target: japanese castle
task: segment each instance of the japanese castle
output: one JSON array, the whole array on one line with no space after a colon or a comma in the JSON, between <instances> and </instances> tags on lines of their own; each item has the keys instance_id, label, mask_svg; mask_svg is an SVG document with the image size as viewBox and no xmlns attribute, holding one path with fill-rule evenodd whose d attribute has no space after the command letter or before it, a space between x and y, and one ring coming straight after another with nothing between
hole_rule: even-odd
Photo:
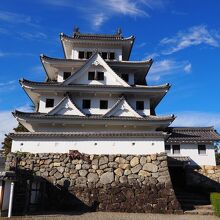
<instances>
[{"instance_id":1,"label":"japanese castle","mask_svg":"<svg viewBox=\"0 0 220 220\"><path fill-rule=\"evenodd\" d=\"M130 61L129 59L135 38L135 36L123 37L120 29L114 34L82 34L78 28L74 28L74 32L71 37L61 33L60 36L65 58L54 58L43 55L40 58L46 74L46 82L35 82L23 79L19 83L35 105L35 112L27 112L15 111L12 115L30 132L19 132L11 134L12 141L12 152L51 153L67 153L71 150L77 150L82 153L91 154L152 154L165 152L172 158L188 161L190 165L216 165L215 159L214 142L220 140L220 137L213 127L169 127L175 119L174 115L163 116L157 115L155 110L157 106L169 90L171 85L167 84L152 86L147 84L147 75L153 63L152 59L141 61Z\"/></svg>"}]
</instances>

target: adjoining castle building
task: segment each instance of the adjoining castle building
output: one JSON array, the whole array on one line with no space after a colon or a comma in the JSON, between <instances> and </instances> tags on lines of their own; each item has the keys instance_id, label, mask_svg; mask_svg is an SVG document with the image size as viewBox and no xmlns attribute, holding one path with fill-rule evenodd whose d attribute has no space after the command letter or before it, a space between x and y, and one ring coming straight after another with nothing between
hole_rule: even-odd
<instances>
[{"instance_id":1,"label":"adjoining castle building","mask_svg":"<svg viewBox=\"0 0 220 220\"><path fill-rule=\"evenodd\" d=\"M30 113L17 111L13 113L16 118L29 132L12 133L12 152L18 151L36 153L67 153L71 150L77 150L82 153L93 154L152 154L166 151L169 156L192 165L216 165L214 147L214 142L220 140L219 134L211 127L185 128L169 127L175 119L175 115L157 116L154 110L169 90L170 84L154 86L147 85L146 77L152 64L152 59L141 61L130 61L129 59L134 41L134 36L123 38L120 28L114 35L92 34L86 34L80 33L77 27L71 37L61 33L60 37L64 52L65 58L52 58L41 54L40 58L46 73L46 82L35 82L23 79L19 83L35 105L35 112Z\"/></svg>"}]
</instances>

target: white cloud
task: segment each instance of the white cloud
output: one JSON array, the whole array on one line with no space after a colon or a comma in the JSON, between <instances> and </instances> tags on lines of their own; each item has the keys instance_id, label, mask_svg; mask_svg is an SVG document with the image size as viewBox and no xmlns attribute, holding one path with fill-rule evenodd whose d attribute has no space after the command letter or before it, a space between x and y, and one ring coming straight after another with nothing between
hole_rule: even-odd
<instances>
[{"instance_id":1,"label":"white cloud","mask_svg":"<svg viewBox=\"0 0 220 220\"><path fill-rule=\"evenodd\" d=\"M184 67L184 71L187 73L190 73L192 70L192 64L190 63Z\"/></svg>"},{"instance_id":2,"label":"white cloud","mask_svg":"<svg viewBox=\"0 0 220 220\"><path fill-rule=\"evenodd\" d=\"M178 61L167 59L153 63L149 73L148 79L153 81L157 81L164 77L168 75L179 74L186 72L190 72L192 67L190 62L188 61Z\"/></svg>"},{"instance_id":3,"label":"white cloud","mask_svg":"<svg viewBox=\"0 0 220 220\"><path fill-rule=\"evenodd\" d=\"M213 126L217 129L220 129L220 113L211 113L196 111L184 111L182 112L176 112L175 114L177 117L173 123L172 122L172 126Z\"/></svg>"},{"instance_id":4,"label":"white cloud","mask_svg":"<svg viewBox=\"0 0 220 220\"><path fill-rule=\"evenodd\" d=\"M94 18L93 22L95 26L96 28L97 26L97 28L101 26L106 19L104 14L102 13L98 14L95 14L93 20Z\"/></svg>"},{"instance_id":5,"label":"white cloud","mask_svg":"<svg viewBox=\"0 0 220 220\"><path fill-rule=\"evenodd\" d=\"M18 125L17 121L13 116L10 110L5 110L7 111L0 111L1 124L0 129L0 146L5 137L5 134L8 134L9 132L13 132L13 128L14 128ZM19 109L17 110L24 111L31 111L31 108L27 105L17 108Z\"/></svg>"},{"instance_id":6,"label":"white cloud","mask_svg":"<svg viewBox=\"0 0 220 220\"><path fill-rule=\"evenodd\" d=\"M12 129L17 126L17 122L13 116L12 117L11 111L3 111L1 112L0 113L1 122L0 131L0 144L1 144L5 137L5 134L9 134L7 133L12 132Z\"/></svg>"},{"instance_id":7,"label":"white cloud","mask_svg":"<svg viewBox=\"0 0 220 220\"><path fill-rule=\"evenodd\" d=\"M219 35L213 30L208 30L207 26L201 25L200 26L196 26L192 27L185 31L179 31L174 37L162 39L160 43L161 45L166 47L162 54L167 55L171 54L175 52L179 51L192 46L197 46L202 44L214 47L218 47L220 46L219 41Z\"/></svg>"}]
</instances>

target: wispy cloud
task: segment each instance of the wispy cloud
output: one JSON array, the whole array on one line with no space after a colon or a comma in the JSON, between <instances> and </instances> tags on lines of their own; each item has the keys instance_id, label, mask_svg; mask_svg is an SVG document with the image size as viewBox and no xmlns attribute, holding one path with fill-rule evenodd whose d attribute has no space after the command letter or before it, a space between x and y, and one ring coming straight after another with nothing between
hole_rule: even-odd
<instances>
[{"instance_id":1,"label":"wispy cloud","mask_svg":"<svg viewBox=\"0 0 220 220\"><path fill-rule=\"evenodd\" d=\"M153 64L149 73L148 79L152 81L157 81L166 76L176 74L187 73L191 72L192 65L191 64L189 61L177 61L169 59L166 59L156 62Z\"/></svg>"},{"instance_id":2,"label":"wispy cloud","mask_svg":"<svg viewBox=\"0 0 220 220\"><path fill-rule=\"evenodd\" d=\"M17 88L17 84L16 80L10 80L12 81L0 82L0 92L6 92L11 91Z\"/></svg>"},{"instance_id":3,"label":"wispy cloud","mask_svg":"<svg viewBox=\"0 0 220 220\"><path fill-rule=\"evenodd\" d=\"M43 40L47 39L47 35L45 33L41 32L32 32L34 33L28 32L19 32L18 34L22 39L33 40Z\"/></svg>"},{"instance_id":4,"label":"wispy cloud","mask_svg":"<svg viewBox=\"0 0 220 220\"><path fill-rule=\"evenodd\" d=\"M220 129L220 113L211 113L196 111L184 111L182 112L176 112L175 114L177 117L173 123L172 122L172 126L213 126L218 129Z\"/></svg>"},{"instance_id":5,"label":"wispy cloud","mask_svg":"<svg viewBox=\"0 0 220 220\"><path fill-rule=\"evenodd\" d=\"M40 74L44 72L44 70L42 66L43 65L39 65L35 66L30 69L31 73L36 74Z\"/></svg>"},{"instance_id":6,"label":"wispy cloud","mask_svg":"<svg viewBox=\"0 0 220 220\"><path fill-rule=\"evenodd\" d=\"M145 47L147 44L146 42L142 42L142 43L136 45L136 48L139 48L137 49Z\"/></svg>"},{"instance_id":7,"label":"wispy cloud","mask_svg":"<svg viewBox=\"0 0 220 220\"><path fill-rule=\"evenodd\" d=\"M35 21L34 22L32 18L30 18L32 17L27 15L15 13L14 12L4 11L0 10L0 21L3 22L14 24L23 24L36 27L37 25Z\"/></svg>"},{"instance_id":8,"label":"wispy cloud","mask_svg":"<svg viewBox=\"0 0 220 220\"><path fill-rule=\"evenodd\" d=\"M165 2L161 0L135 0L137 1L129 0L108 0L106 1L94 0L83 2L78 2L71 0L40 0L39 2L44 3L42 4L47 4L58 7L64 7L73 8L79 10L83 13L83 17L93 24L96 29L100 27L103 23L113 16L119 15L135 17L149 17L149 11L156 9L164 7Z\"/></svg>"},{"instance_id":9,"label":"wispy cloud","mask_svg":"<svg viewBox=\"0 0 220 220\"><path fill-rule=\"evenodd\" d=\"M162 39L160 43L161 45L166 47L161 54L168 55L192 46L196 46L204 44L213 47L218 47L220 46L219 41L220 40L219 36L216 32L215 30L210 30L204 25L200 25L198 26L190 27L188 30L184 31L180 31L176 33L173 37L167 37Z\"/></svg>"},{"instance_id":10,"label":"wispy cloud","mask_svg":"<svg viewBox=\"0 0 220 220\"><path fill-rule=\"evenodd\" d=\"M4 52L0 51L0 59L1 57L4 58L2 57L15 56L35 56L35 54L22 52Z\"/></svg>"}]
</instances>

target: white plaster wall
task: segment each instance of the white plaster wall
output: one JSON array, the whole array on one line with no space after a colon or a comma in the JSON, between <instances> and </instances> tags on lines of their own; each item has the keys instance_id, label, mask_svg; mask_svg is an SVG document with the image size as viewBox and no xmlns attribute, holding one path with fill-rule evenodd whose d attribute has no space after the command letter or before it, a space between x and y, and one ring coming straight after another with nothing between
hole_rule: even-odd
<instances>
[{"instance_id":1,"label":"white plaster wall","mask_svg":"<svg viewBox=\"0 0 220 220\"><path fill-rule=\"evenodd\" d=\"M101 66L96 66L98 67L90 67L88 71L85 72L75 80L74 79L73 84L94 85L121 85L121 84L116 78L112 76L112 74L106 71L106 69ZM88 80L88 72L90 72L91 71L97 71L104 72L104 80Z\"/></svg>"},{"instance_id":2,"label":"white plaster wall","mask_svg":"<svg viewBox=\"0 0 220 220\"><path fill-rule=\"evenodd\" d=\"M206 165L211 165L215 166L216 164L214 146L212 145L206 145L206 154L198 154L198 145L196 144L180 144L180 154L175 154L177 155L172 154L172 147L171 145L171 150L170 154L167 155L172 156L189 156L192 160L192 165L201 165L199 166Z\"/></svg>"},{"instance_id":3,"label":"white plaster wall","mask_svg":"<svg viewBox=\"0 0 220 220\"><path fill-rule=\"evenodd\" d=\"M86 114L104 114L112 108L114 104L118 101L119 97L112 97L104 95L102 96L86 95L82 95L80 96L76 94L75 94L73 95L72 96L72 100L81 111ZM140 115L150 115L150 100L147 98L142 98L128 97L127 100L134 110L136 111L136 105L136 101L144 101L144 108L146 108L142 111L137 111ZM45 105L46 99L49 98L54 99L54 107L63 99L63 96L60 96L56 95L52 96L42 95L40 98L39 108L39 112L43 113L47 113L53 109L53 108L46 108ZM82 109L82 100L85 99L90 99L91 101L91 108L89 109ZM108 109L100 109L100 100L108 100Z\"/></svg>"},{"instance_id":4,"label":"white plaster wall","mask_svg":"<svg viewBox=\"0 0 220 220\"><path fill-rule=\"evenodd\" d=\"M114 52L115 54L115 59L121 61L122 59L122 49L112 48L108 49L110 48L101 48L101 47L100 45L98 51L101 52ZM88 47L84 48L86 47L78 48L80 47L75 47L74 49L73 47L72 54L72 59L78 59L78 55L79 51L83 51L88 52L86 51L90 52L88 51L96 52L94 51L98 48L88 48L90 47L86 48Z\"/></svg>"},{"instance_id":5,"label":"white plaster wall","mask_svg":"<svg viewBox=\"0 0 220 220\"><path fill-rule=\"evenodd\" d=\"M90 138L72 139L49 139L43 140L43 138L36 140L32 138L31 140L13 140L12 147L12 152L21 151L21 152L42 153L67 153L71 150L77 150L80 152L90 154L152 154L157 153L164 152L164 140L161 138L112 138L104 138L94 139Z\"/></svg>"},{"instance_id":6,"label":"white plaster wall","mask_svg":"<svg viewBox=\"0 0 220 220\"><path fill-rule=\"evenodd\" d=\"M63 96L59 96L55 94L53 95L55 96L47 95L41 95L39 105L39 109L38 111L42 113L47 113L53 109L63 98ZM54 99L54 107L50 108L46 108L45 106L46 102L46 99Z\"/></svg>"},{"instance_id":7,"label":"white plaster wall","mask_svg":"<svg viewBox=\"0 0 220 220\"><path fill-rule=\"evenodd\" d=\"M73 100L76 104L83 112L83 113L88 114L104 114L111 109L113 105L117 102L118 98L116 97L98 97L82 96L83 97L78 97L72 98ZM91 101L91 108L89 109L82 109L82 104L83 100L83 99L90 99ZM108 109L100 109L100 100L108 100Z\"/></svg>"},{"instance_id":8,"label":"white plaster wall","mask_svg":"<svg viewBox=\"0 0 220 220\"><path fill-rule=\"evenodd\" d=\"M135 97L130 97L128 100L129 104L131 105L133 109L137 111L140 115L150 115L150 99L146 97L139 97L141 98ZM144 110L136 110L136 101L144 101Z\"/></svg>"}]
</instances>

